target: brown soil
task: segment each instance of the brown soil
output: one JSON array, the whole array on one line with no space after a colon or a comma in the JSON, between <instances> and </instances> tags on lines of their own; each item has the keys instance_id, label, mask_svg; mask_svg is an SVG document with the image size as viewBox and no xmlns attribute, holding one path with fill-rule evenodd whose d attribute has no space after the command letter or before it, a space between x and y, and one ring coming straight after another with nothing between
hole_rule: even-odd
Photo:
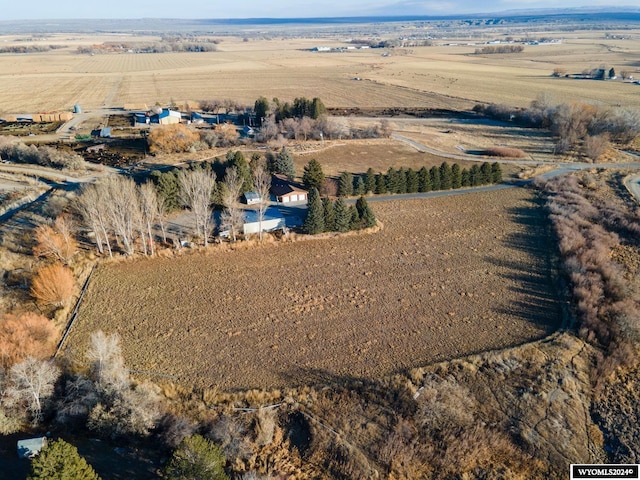
<instances>
[{"instance_id":1,"label":"brown soil","mask_svg":"<svg viewBox=\"0 0 640 480\"><path fill-rule=\"evenodd\" d=\"M205 386L216 385L226 390L308 384L327 377L377 378L398 371L486 350L519 344L545 335L558 326L559 313L550 278L548 238L545 220L531 192L519 189L436 199L377 203L374 209L386 228L376 234L272 245L252 250L222 251L216 249L175 259L140 260L103 267L95 274L65 352L80 359L90 333L98 329L121 334L127 365L132 369L174 376L180 382Z\"/></svg>"}]
</instances>

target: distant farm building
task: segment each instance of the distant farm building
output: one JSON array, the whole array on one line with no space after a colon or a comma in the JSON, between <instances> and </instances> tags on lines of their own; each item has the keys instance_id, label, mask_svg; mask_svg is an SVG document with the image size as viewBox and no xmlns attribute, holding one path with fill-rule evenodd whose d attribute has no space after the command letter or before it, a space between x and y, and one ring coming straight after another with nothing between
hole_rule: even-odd
<instances>
[{"instance_id":1,"label":"distant farm building","mask_svg":"<svg viewBox=\"0 0 640 480\"><path fill-rule=\"evenodd\" d=\"M89 146L86 150L87 153L95 153L106 150L107 147L106 144L99 144L97 145Z\"/></svg>"},{"instance_id":2,"label":"distant farm building","mask_svg":"<svg viewBox=\"0 0 640 480\"><path fill-rule=\"evenodd\" d=\"M26 114L8 114L3 116L3 119L7 122L25 122L42 123L67 122L73 118L73 113L69 112L61 112L59 113L48 113Z\"/></svg>"},{"instance_id":3,"label":"distant farm building","mask_svg":"<svg viewBox=\"0 0 640 480\"><path fill-rule=\"evenodd\" d=\"M243 233L246 235L259 233L262 226L262 232L268 232L284 228L286 225L285 219L281 212L276 208L270 206L265 212L261 226L258 217L258 212L254 210L249 210L245 211L245 222L243 226Z\"/></svg>"},{"instance_id":4,"label":"distant farm building","mask_svg":"<svg viewBox=\"0 0 640 480\"><path fill-rule=\"evenodd\" d=\"M156 114L151 117L151 123L157 123L161 125L165 125L176 124L180 123L182 116L180 112L167 109L163 109L160 113Z\"/></svg>"},{"instance_id":5,"label":"distant farm building","mask_svg":"<svg viewBox=\"0 0 640 480\"><path fill-rule=\"evenodd\" d=\"M306 202L308 192L282 175L272 175L271 193L275 196L278 203L283 203Z\"/></svg>"},{"instance_id":6,"label":"distant farm building","mask_svg":"<svg viewBox=\"0 0 640 480\"><path fill-rule=\"evenodd\" d=\"M111 135L112 131L111 127L105 127L97 129L96 129L91 132L92 137L107 138L111 138Z\"/></svg>"}]
</instances>

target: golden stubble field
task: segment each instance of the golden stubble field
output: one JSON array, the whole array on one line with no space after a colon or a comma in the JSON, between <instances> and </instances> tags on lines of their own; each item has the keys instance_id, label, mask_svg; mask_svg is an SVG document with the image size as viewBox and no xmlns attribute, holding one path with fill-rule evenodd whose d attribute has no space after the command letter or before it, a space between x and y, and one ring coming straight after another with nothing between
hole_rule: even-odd
<instances>
[{"instance_id":1,"label":"golden stubble field","mask_svg":"<svg viewBox=\"0 0 640 480\"><path fill-rule=\"evenodd\" d=\"M476 56L471 54L478 46L468 45L358 50L342 53L318 53L304 50L319 45L346 46L345 38L253 39L244 43L240 37L224 37L215 53L195 53L82 55L75 53L76 47L109 41L155 41L155 37L101 36L63 36L48 39L45 43L69 45L69 48L45 54L0 55L0 112L25 112L68 109L78 102L87 109L105 106L121 106L127 103L167 104L170 100L229 98L250 105L261 95L289 100L299 96L320 97L329 107L420 107L466 109L478 101L524 106L544 91L560 102L583 101L598 104L637 107L640 103L639 86L627 83L550 78L555 67L565 67L570 74L601 65L612 66L619 72L626 70L640 77L640 36L634 31L622 32L629 40L605 38L605 31L587 31L569 34L546 32L540 34L564 39L560 44L527 46L522 54ZM15 37L5 37L7 45L15 42Z\"/></svg>"},{"instance_id":2,"label":"golden stubble field","mask_svg":"<svg viewBox=\"0 0 640 480\"><path fill-rule=\"evenodd\" d=\"M519 344L545 335L558 326L559 312L550 276L548 240L542 210L535 205L533 192L516 188L447 198L376 203L375 209L385 228L377 233L329 239L272 244L258 249L230 251L215 250L173 258L132 261L100 267L94 276L63 354L81 361L90 333L98 329L120 333L126 361L130 369L166 374L187 385L217 386L225 390L307 384L340 377L375 378L393 372L475 352Z\"/></svg>"}]
</instances>

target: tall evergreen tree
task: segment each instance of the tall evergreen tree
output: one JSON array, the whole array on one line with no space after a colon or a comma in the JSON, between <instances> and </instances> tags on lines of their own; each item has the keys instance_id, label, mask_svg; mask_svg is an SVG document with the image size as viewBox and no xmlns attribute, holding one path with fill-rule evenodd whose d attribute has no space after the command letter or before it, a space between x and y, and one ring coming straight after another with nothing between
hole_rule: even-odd
<instances>
[{"instance_id":1,"label":"tall evergreen tree","mask_svg":"<svg viewBox=\"0 0 640 480\"><path fill-rule=\"evenodd\" d=\"M364 196L361 196L356 203L356 208L363 228L368 228L376 225L376 220L375 215L369 206Z\"/></svg>"},{"instance_id":2,"label":"tall evergreen tree","mask_svg":"<svg viewBox=\"0 0 640 480\"><path fill-rule=\"evenodd\" d=\"M395 169L390 166L386 174L386 188L389 193L397 193L398 187L397 175Z\"/></svg>"},{"instance_id":3,"label":"tall evergreen tree","mask_svg":"<svg viewBox=\"0 0 640 480\"><path fill-rule=\"evenodd\" d=\"M350 230L357 230L362 228L362 222L358 213L358 211L353 204L348 206L348 213L350 218L349 227Z\"/></svg>"},{"instance_id":4,"label":"tall evergreen tree","mask_svg":"<svg viewBox=\"0 0 640 480\"><path fill-rule=\"evenodd\" d=\"M341 196L335 203L335 230L339 232L345 232L350 230L351 214L345 201Z\"/></svg>"},{"instance_id":5,"label":"tall evergreen tree","mask_svg":"<svg viewBox=\"0 0 640 480\"><path fill-rule=\"evenodd\" d=\"M354 195L364 195L365 191L365 185L364 180L362 176L358 175L355 179L354 186Z\"/></svg>"},{"instance_id":6,"label":"tall evergreen tree","mask_svg":"<svg viewBox=\"0 0 640 480\"><path fill-rule=\"evenodd\" d=\"M225 459L220 448L210 441L199 435L194 435L185 438L174 452L172 457L163 470L163 478L170 480L229 480L224 470Z\"/></svg>"},{"instance_id":7,"label":"tall evergreen tree","mask_svg":"<svg viewBox=\"0 0 640 480\"><path fill-rule=\"evenodd\" d=\"M276 156L275 165L276 173L284 175L290 180L293 180L295 176L295 168L293 158L290 152L284 146Z\"/></svg>"},{"instance_id":8,"label":"tall evergreen tree","mask_svg":"<svg viewBox=\"0 0 640 480\"><path fill-rule=\"evenodd\" d=\"M440 173L440 169L438 167L434 166L430 168L430 173L432 188L432 190L436 191L441 189Z\"/></svg>"},{"instance_id":9,"label":"tall evergreen tree","mask_svg":"<svg viewBox=\"0 0 640 480\"><path fill-rule=\"evenodd\" d=\"M480 169L477 164L474 164L471 168L469 172L469 180L470 186L477 186L481 185L482 182Z\"/></svg>"},{"instance_id":10,"label":"tall evergreen tree","mask_svg":"<svg viewBox=\"0 0 640 480\"><path fill-rule=\"evenodd\" d=\"M305 233L313 235L323 232L325 228L324 223L324 211L323 204L318 191L314 186L309 192L308 199L308 205L307 212L303 228Z\"/></svg>"},{"instance_id":11,"label":"tall evergreen tree","mask_svg":"<svg viewBox=\"0 0 640 480\"><path fill-rule=\"evenodd\" d=\"M269 111L270 107L269 102L265 97L261 96L255 101L254 106L254 110L258 124L261 125L263 120L268 116Z\"/></svg>"},{"instance_id":12,"label":"tall evergreen tree","mask_svg":"<svg viewBox=\"0 0 640 480\"><path fill-rule=\"evenodd\" d=\"M417 172L410 168L406 172L406 189L407 193L414 193L419 191L419 178Z\"/></svg>"},{"instance_id":13,"label":"tall evergreen tree","mask_svg":"<svg viewBox=\"0 0 640 480\"><path fill-rule=\"evenodd\" d=\"M452 173L451 166L447 162L443 162L440 167L440 184L441 184L440 188L443 190L448 190L452 188Z\"/></svg>"},{"instance_id":14,"label":"tall evergreen tree","mask_svg":"<svg viewBox=\"0 0 640 480\"><path fill-rule=\"evenodd\" d=\"M481 180L481 184L486 184L491 183L492 179L492 170L491 165L487 162L483 162L483 163L480 168Z\"/></svg>"},{"instance_id":15,"label":"tall evergreen tree","mask_svg":"<svg viewBox=\"0 0 640 480\"><path fill-rule=\"evenodd\" d=\"M467 187L471 185L470 180L470 174L468 169L464 168L461 173L461 184L463 187Z\"/></svg>"},{"instance_id":16,"label":"tall evergreen tree","mask_svg":"<svg viewBox=\"0 0 640 480\"><path fill-rule=\"evenodd\" d=\"M407 193L407 179L405 170L401 167L396 173L396 180L397 184L396 191L395 193L402 194Z\"/></svg>"},{"instance_id":17,"label":"tall evergreen tree","mask_svg":"<svg viewBox=\"0 0 640 480\"><path fill-rule=\"evenodd\" d=\"M229 167L237 169L239 177L242 179L242 193L252 191L253 189L253 179L250 168L244 156L241 151L232 152L230 150L227 154L227 160Z\"/></svg>"},{"instance_id":18,"label":"tall evergreen tree","mask_svg":"<svg viewBox=\"0 0 640 480\"><path fill-rule=\"evenodd\" d=\"M177 169L176 169L163 173L156 171L152 172L151 177L150 177L156 188L159 197L163 199L164 208L167 212L171 212L180 208L181 204L180 199L180 187L177 175Z\"/></svg>"},{"instance_id":19,"label":"tall evergreen tree","mask_svg":"<svg viewBox=\"0 0 640 480\"><path fill-rule=\"evenodd\" d=\"M324 216L324 227L325 231L336 231L336 216L334 204L332 200L326 197L322 199Z\"/></svg>"},{"instance_id":20,"label":"tall evergreen tree","mask_svg":"<svg viewBox=\"0 0 640 480\"><path fill-rule=\"evenodd\" d=\"M61 439L49 443L31 462L31 471L26 480L98 480L100 478L89 464L78 453L77 448Z\"/></svg>"},{"instance_id":21,"label":"tall evergreen tree","mask_svg":"<svg viewBox=\"0 0 640 480\"><path fill-rule=\"evenodd\" d=\"M427 168L424 166L418 171L419 183L419 192L428 192L432 190L431 176Z\"/></svg>"},{"instance_id":22,"label":"tall evergreen tree","mask_svg":"<svg viewBox=\"0 0 640 480\"><path fill-rule=\"evenodd\" d=\"M495 162L491 165L492 169L492 183L501 183L503 179L502 176L502 172L501 165L497 162Z\"/></svg>"},{"instance_id":23,"label":"tall evergreen tree","mask_svg":"<svg viewBox=\"0 0 640 480\"><path fill-rule=\"evenodd\" d=\"M342 172L340 175L338 185L338 196L342 196L347 197L353 195L353 175L348 172Z\"/></svg>"},{"instance_id":24,"label":"tall evergreen tree","mask_svg":"<svg viewBox=\"0 0 640 480\"><path fill-rule=\"evenodd\" d=\"M385 175L379 172L376 176L376 184L375 193L378 194L383 194L387 193L387 183Z\"/></svg>"},{"instance_id":25,"label":"tall evergreen tree","mask_svg":"<svg viewBox=\"0 0 640 480\"><path fill-rule=\"evenodd\" d=\"M326 113L326 108L321 99L315 97L312 101L310 110L310 114L309 116L315 120Z\"/></svg>"},{"instance_id":26,"label":"tall evergreen tree","mask_svg":"<svg viewBox=\"0 0 640 480\"><path fill-rule=\"evenodd\" d=\"M302 179L304 184L308 190L314 187L321 191L325 178L322 167L318 161L313 159L304 167L304 171Z\"/></svg>"},{"instance_id":27,"label":"tall evergreen tree","mask_svg":"<svg viewBox=\"0 0 640 480\"><path fill-rule=\"evenodd\" d=\"M366 194L371 193L375 193L376 189L376 177L373 169L369 168L366 173L364 182L365 184L365 192Z\"/></svg>"},{"instance_id":28,"label":"tall evergreen tree","mask_svg":"<svg viewBox=\"0 0 640 480\"><path fill-rule=\"evenodd\" d=\"M452 176L451 187L454 189L459 189L462 185L462 178L461 169L459 165L460 164L454 163L451 168L451 178Z\"/></svg>"}]
</instances>

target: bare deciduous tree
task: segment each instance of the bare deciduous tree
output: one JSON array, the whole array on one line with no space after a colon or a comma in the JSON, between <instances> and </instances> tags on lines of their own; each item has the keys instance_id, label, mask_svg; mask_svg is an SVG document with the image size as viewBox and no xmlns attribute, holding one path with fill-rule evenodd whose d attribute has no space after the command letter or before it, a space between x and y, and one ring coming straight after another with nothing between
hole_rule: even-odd
<instances>
[{"instance_id":1,"label":"bare deciduous tree","mask_svg":"<svg viewBox=\"0 0 640 480\"><path fill-rule=\"evenodd\" d=\"M103 193L104 189L95 184L86 186L77 201L76 208L82 216L88 227L92 230L99 253L104 253L104 245L106 245L109 256L113 257L109 236L109 226L106 205L103 203L105 199Z\"/></svg>"},{"instance_id":2,"label":"bare deciduous tree","mask_svg":"<svg viewBox=\"0 0 640 480\"><path fill-rule=\"evenodd\" d=\"M120 392L129 388L130 382L129 372L125 367L124 360L121 352L119 335L115 333L108 335L101 330L91 334L89 349L87 353L87 358L91 364L93 376L100 387L105 390L115 392Z\"/></svg>"},{"instance_id":3,"label":"bare deciduous tree","mask_svg":"<svg viewBox=\"0 0 640 480\"><path fill-rule=\"evenodd\" d=\"M181 188L181 198L184 205L190 208L195 220L196 226L196 230L202 237L206 247L208 244L212 212L211 205L211 198L215 185L215 173L204 169L197 169L199 170L182 171L178 174L178 178Z\"/></svg>"},{"instance_id":4,"label":"bare deciduous tree","mask_svg":"<svg viewBox=\"0 0 640 480\"><path fill-rule=\"evenodd\" d=\"M148 242L150 254L154 256L155 250L155 246L153 230L156 220L162 225L162 221L159 208L159 204L155 188L152 183L148 182L139 187L139 194L141 217L145 231L145 235L143 235L143 244Z\"/></svg>"},{"instance_id":5,"label":"bare deciduous tree","mask_svg":"<svg viewBox=\"0 0 640 480\"><path fill-rule=\"evenodd\" d=\"M36 228L35 235L37 243L34 249L34 255L42 257L51 258L66 263L68 263L77 251L77 243L73 235L73 222L68 216L62 215L57 218L53 226L47 225L41 225Z\"/></svg>"},{"instance_id":6,"label":"bare deciduous tree","mask_svg":"<svg viewBox=\"0 0 640 480\"><path fill-rule=\"evenodd\" d=\"M9 385L6 390L6 396L15 407L25 406L31 414L33 419L34 423L38 423L42 418L43 401L48 398L53 394L55 382L59 375L59 370L52 362L42 361L29 357L26 360L13 366L9 373Z\"/></svg>"},{"instance_id":7,"label":"bare deciduous tree","mask_svg":"<svg viewBox=\"0 0 640 480\"><path fill-rule=\"evenodd\" d=\"M237 234L242 227L244 219L244 212L238 203L238 199L243 190L243 179L240 178L237 167L231 167L226 169L225 180L225 185L222 194L222 201L225 207L221 219L221 228L228 231L230 237L234 243L237 238Z\"/></svg>"},{"instance_id":8,"label":"bare deciduous tree","mask_svg":"<svg viewBox=\"0 0 640 480\"><path fill-rule=\"evenodd\" d=\"M271 181L271 176L263 165L259 164L253 172L254 188L255 192L258 194L259 200L258 210L259 234L260 241L263 237L262 224L263 223L266 211L269 205Z\"/></svg>"}]
</instances>

